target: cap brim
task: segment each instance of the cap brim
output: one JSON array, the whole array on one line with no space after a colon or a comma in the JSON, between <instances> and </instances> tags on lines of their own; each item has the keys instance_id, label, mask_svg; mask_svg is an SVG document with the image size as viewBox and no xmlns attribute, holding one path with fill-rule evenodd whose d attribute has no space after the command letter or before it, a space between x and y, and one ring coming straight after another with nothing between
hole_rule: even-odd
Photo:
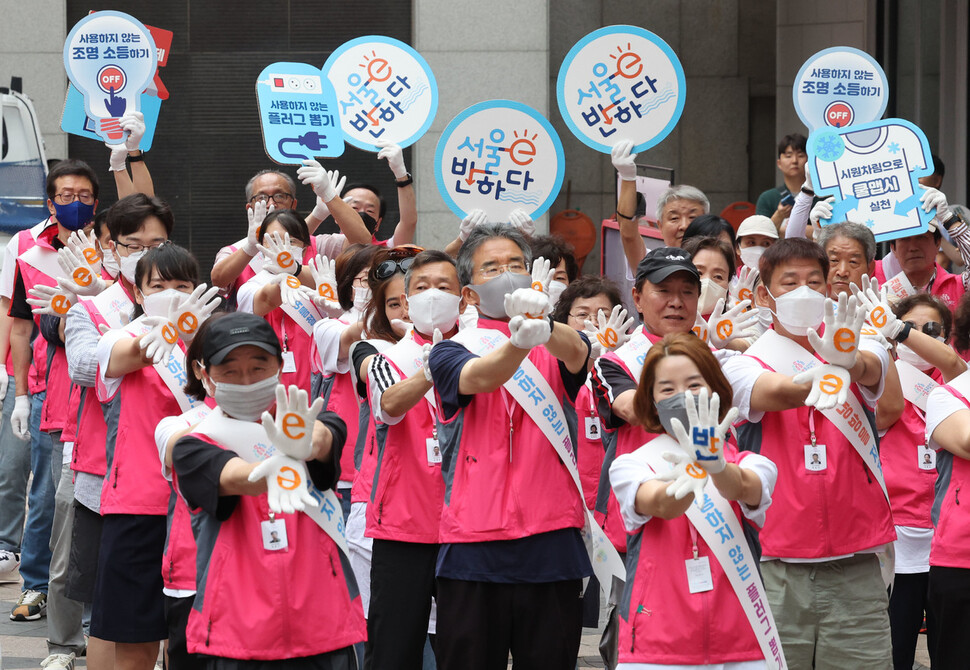
<instances>
[{"instance_id":1,"label":"cap brim","mask_svg":"<svg viewBox=\"0 0 970 670\"><path fill-rule=\"evenodd\" d=\"M207 365L218 365L222 363L227 355L236 348L247 345L255 346L278 358L281 353L279 347L275 347L263 341L240 341L231 344L216 351L208 360L203 362Z\"/></svg>"},{"instance_id":2,"label":"cap brim","mask_svg":"<svg viewBox=\"0 0 970 670\"><path fill-rule=\"evenodd\" d=\"M648 274L643 275L643 280L648 281L653 284L657 284L663 281L672 275L679 272L683 272L688 274L699 281L700 277L698 272L682 267L678 267L674 266L657 269Z\"/></svg>"}]
</instances>

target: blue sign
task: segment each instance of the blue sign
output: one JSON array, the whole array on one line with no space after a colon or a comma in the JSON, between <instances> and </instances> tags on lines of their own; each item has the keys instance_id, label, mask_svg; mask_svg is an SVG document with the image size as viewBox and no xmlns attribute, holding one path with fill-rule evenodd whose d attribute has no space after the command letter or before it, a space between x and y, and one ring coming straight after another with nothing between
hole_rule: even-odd
<instances>
[{"instance_id":1,"label":"blue sign","mask_svg":"<svg viewBox=\"0 0 970 670\"><path fill-rule=\"evenodd\" d=\"M905 120L891 118L841 129L826 127L813 131L807 143L808 167L818 197L835 196L833 217L821 224L846 221L861 223L871 228L878 242L923 233L936 211L924 212L919 202L922 191L917 180L934 172L928 141L920 128Z\"/></svg>"},{"instance_id":2,"label":"blue sign","mask_svg":"<svg viewBox=\"0 0 970 670\"><path fill-rule=\"evenodd\" d=\"M333 87L319 69L304 63L277 62L268 66L260 73L256 85L257 98L265 148L270 158L280 164L300 165L304 160L320 157L335 157L343 154L344 144L337 109L337 100Z\"/></svg>"},{"instance_id":3,"label":"blue sign","mask_svg":"<svg viewBox=\"0 0 970 670\"><path fill-rule=\"evenodd\" d=\"M65 42L63 57L65 69L71 82L83 96L85 115L93 121L94 131L100 139L110 144L119 144L125 141L125 132L120 125L120 119L127 111L139 111L142 93L151 83L157 67L157 55L155 43L148 29L130 15L115 11L98 11L83 18L73 27Z\"/></svg>"},{"instance_id":4,"label":"blue sign","mask_svg":"<svg viewBox=\"0 0 970 670\"><path fill-rule=\"evenodd\" d=\"M69 84L61 121L61 128L64 132L101 141L101 137L96 132L96 122L87 116L84 109L84 97L73 85ZM155 96L148 93L142 93L140 100L140 111L143 112L146 129L139 145L141 150L146 152L150 150L152 145L162 100Z\"/></svg>"},{"instance_id":5,"label":"blue sign","mask_svg":"<svg viewBox=\"0 0 970 670\"><path fill-rule=\"evenodd\" d=\"M816 53L805 62L796 76L792 91L794 107L803 123L812 131L818 128L829 127L843 128L849 125L869 123L880 119L885 111L888 100L888 81L882 68L868 53L851 47L832 47Z\"/></svg>"},{"instance_id":6,"label":"blue sign","mask_svg":"<svg viewBox=\"0 0 970 670\"><path fill-rule=\"evenodd\" d=\"M634 152L640 152L657 145L674 129L683 111L686 97L686 78L680 61L667 43L655 34L637 26L617 25L602 28L585 36L567 54L560 68L557 83L557 100L562 117L573 134L589 147L607 154L618 140L634 141Z\"/></svg>"}]
</instances>

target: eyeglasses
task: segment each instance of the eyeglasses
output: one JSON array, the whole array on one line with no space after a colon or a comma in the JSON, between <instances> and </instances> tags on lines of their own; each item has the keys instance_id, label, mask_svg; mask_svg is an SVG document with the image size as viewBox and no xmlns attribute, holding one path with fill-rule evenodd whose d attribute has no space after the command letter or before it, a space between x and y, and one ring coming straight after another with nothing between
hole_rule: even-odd
<instances>
[{"instance_id":1,"label":"eyeglasses","mask_svg":"<svg viewBox=\"0 0 970 670\"><path fill-rule=\"evenodd\" d=\"M66 205L73 203L76 200L80 200L83 204L90 205L95 202L95 197L93 193L88 191L78 193L68 192L64 192L56 194L53 199L57 204Z\"/></svg>"},{"instance_id":2,"label":"eyeglasses","mask_svg":"<svg viewBox=\"0 0 970 670\"><path fill-rule=\"evenodd\" d=\"M510 263L483 268L479 270L479 275L486 279L490 279L498 276L507 271L517 274L529 273L529 269L527 264L521 261L512 261Z\"/></svg>"},{"instance_id":3,"label":"eyeglasses","mask_svg":"<svg viewBox=\"0 0 970 670\"><path fill-rule=\"evenodd\" d=\"M414 262L414 257L412 256L397 260L385 260L378 265L375 270L375 276L377 280L382 281L386 280L393 276L398 272L405 274Z\"/></svg>"},{"instance_id":4,"label":"eyeglasses","mask_svg":"<svg viewBox=\"0 0 970 670\"><path fill-rule=\"evenodd\" d=\"M128 252L130 254L157 248L169 243L169 241L162 241L150 245L134 244L127 244L119 242L116 242L117 246L124 247Z\"/></svg>"},{"instance_id":5,"label":"eyeglasses","mask_svg":"<svg viewBox=\"0 0 970 670\"><path fill-rule=\"evenodd\" d=\"M270 195L264 194L258 194L249 199L249 203L254 205L259 202L265 203L271 198L276 205L283 205L288 203L293 200L293 196L291 194L282 192Z\"/></svg>"},{"instance_id":6,"label":"eyeglasses","mask_svg":"<svg viewBox=\"0 0 970 670\"><path fill-rule=\"evenodd\" d=\"M909 325L912 329L918 330L925 334L935 338L941 336L943 333L943 324L939 322L931 321L924 323L920 328L912 321L904 321L905 325Z\"/></svg>"},{"instance_id":7,"label":"eyeglasses","mask_svg":"<svg viewBox=\"0 0 970 670\"><path fill-rule=\"evenodd\" d=\"M569 313L569 317L577 319L582 321L591 320L595 317L598 317L599 314L606 314L607 310L599 309L595 313L591 313L582 311L574 313Z\"/></svg>"}]
</instances>

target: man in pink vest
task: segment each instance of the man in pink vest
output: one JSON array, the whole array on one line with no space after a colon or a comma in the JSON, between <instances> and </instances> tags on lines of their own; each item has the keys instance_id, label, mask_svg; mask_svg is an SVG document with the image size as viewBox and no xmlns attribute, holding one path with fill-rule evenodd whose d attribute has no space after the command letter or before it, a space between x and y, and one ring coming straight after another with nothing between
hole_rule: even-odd
<instances>
[{"instance_id":1,"label":"man in pink vest","mask_svg":"<svg viewBox=\"0 0 970 670\"><path fill-rule=\"evenodd\" d=\"M881 394L889 358L883 346L859 336L864 316L854 299L840 296L837 315L825 297L829 260L821 247L805 239L794 238L780 241L768 249L759 261L762 285L757 288L757 303L773 313L773 326L746 353L723 362L723 369L734 389L734 403L747 423L738 427L739 447L766 455L780 470L771 510L761 533L763 579L790 668L836 667L887 668L891 666L888 600L877 554L896 538L878 457L873 409Z\"/></svg>"}]
</instances>

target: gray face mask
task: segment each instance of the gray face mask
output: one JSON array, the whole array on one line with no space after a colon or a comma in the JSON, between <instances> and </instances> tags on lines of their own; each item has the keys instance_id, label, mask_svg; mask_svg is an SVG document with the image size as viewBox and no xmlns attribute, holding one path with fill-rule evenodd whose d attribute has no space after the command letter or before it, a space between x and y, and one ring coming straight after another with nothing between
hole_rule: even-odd
<instances>
[{"instance_id":1,"label":"gray face mask","mask_svg":"<svg viewBox=\"0 0 970 670\"><path fill-rule=\"evenodd\" d=\"M685 393L677 393L670 397L654 402L658 415L659 420L668 435L674 436L671 420L678 419L685 430L689 430L690 425L688 418ZM698 399L698 395L693 395L696 410Z\"/></svg>"},{"instance_id":2,"label":"gray face mask","mask_svg":"<svg viewBox=\"0 0 970 670\"><path fill-rule=\"evenodd\" d=\"M529 288L532 283L531 276L527 274L517 274L507 271L481 284L473 285L468 285L479 297L478 311L484 316L494 319L504 319L506 315L504 303L505 295L510 294L519 288Z\"/></svg>"}]
</instances>

